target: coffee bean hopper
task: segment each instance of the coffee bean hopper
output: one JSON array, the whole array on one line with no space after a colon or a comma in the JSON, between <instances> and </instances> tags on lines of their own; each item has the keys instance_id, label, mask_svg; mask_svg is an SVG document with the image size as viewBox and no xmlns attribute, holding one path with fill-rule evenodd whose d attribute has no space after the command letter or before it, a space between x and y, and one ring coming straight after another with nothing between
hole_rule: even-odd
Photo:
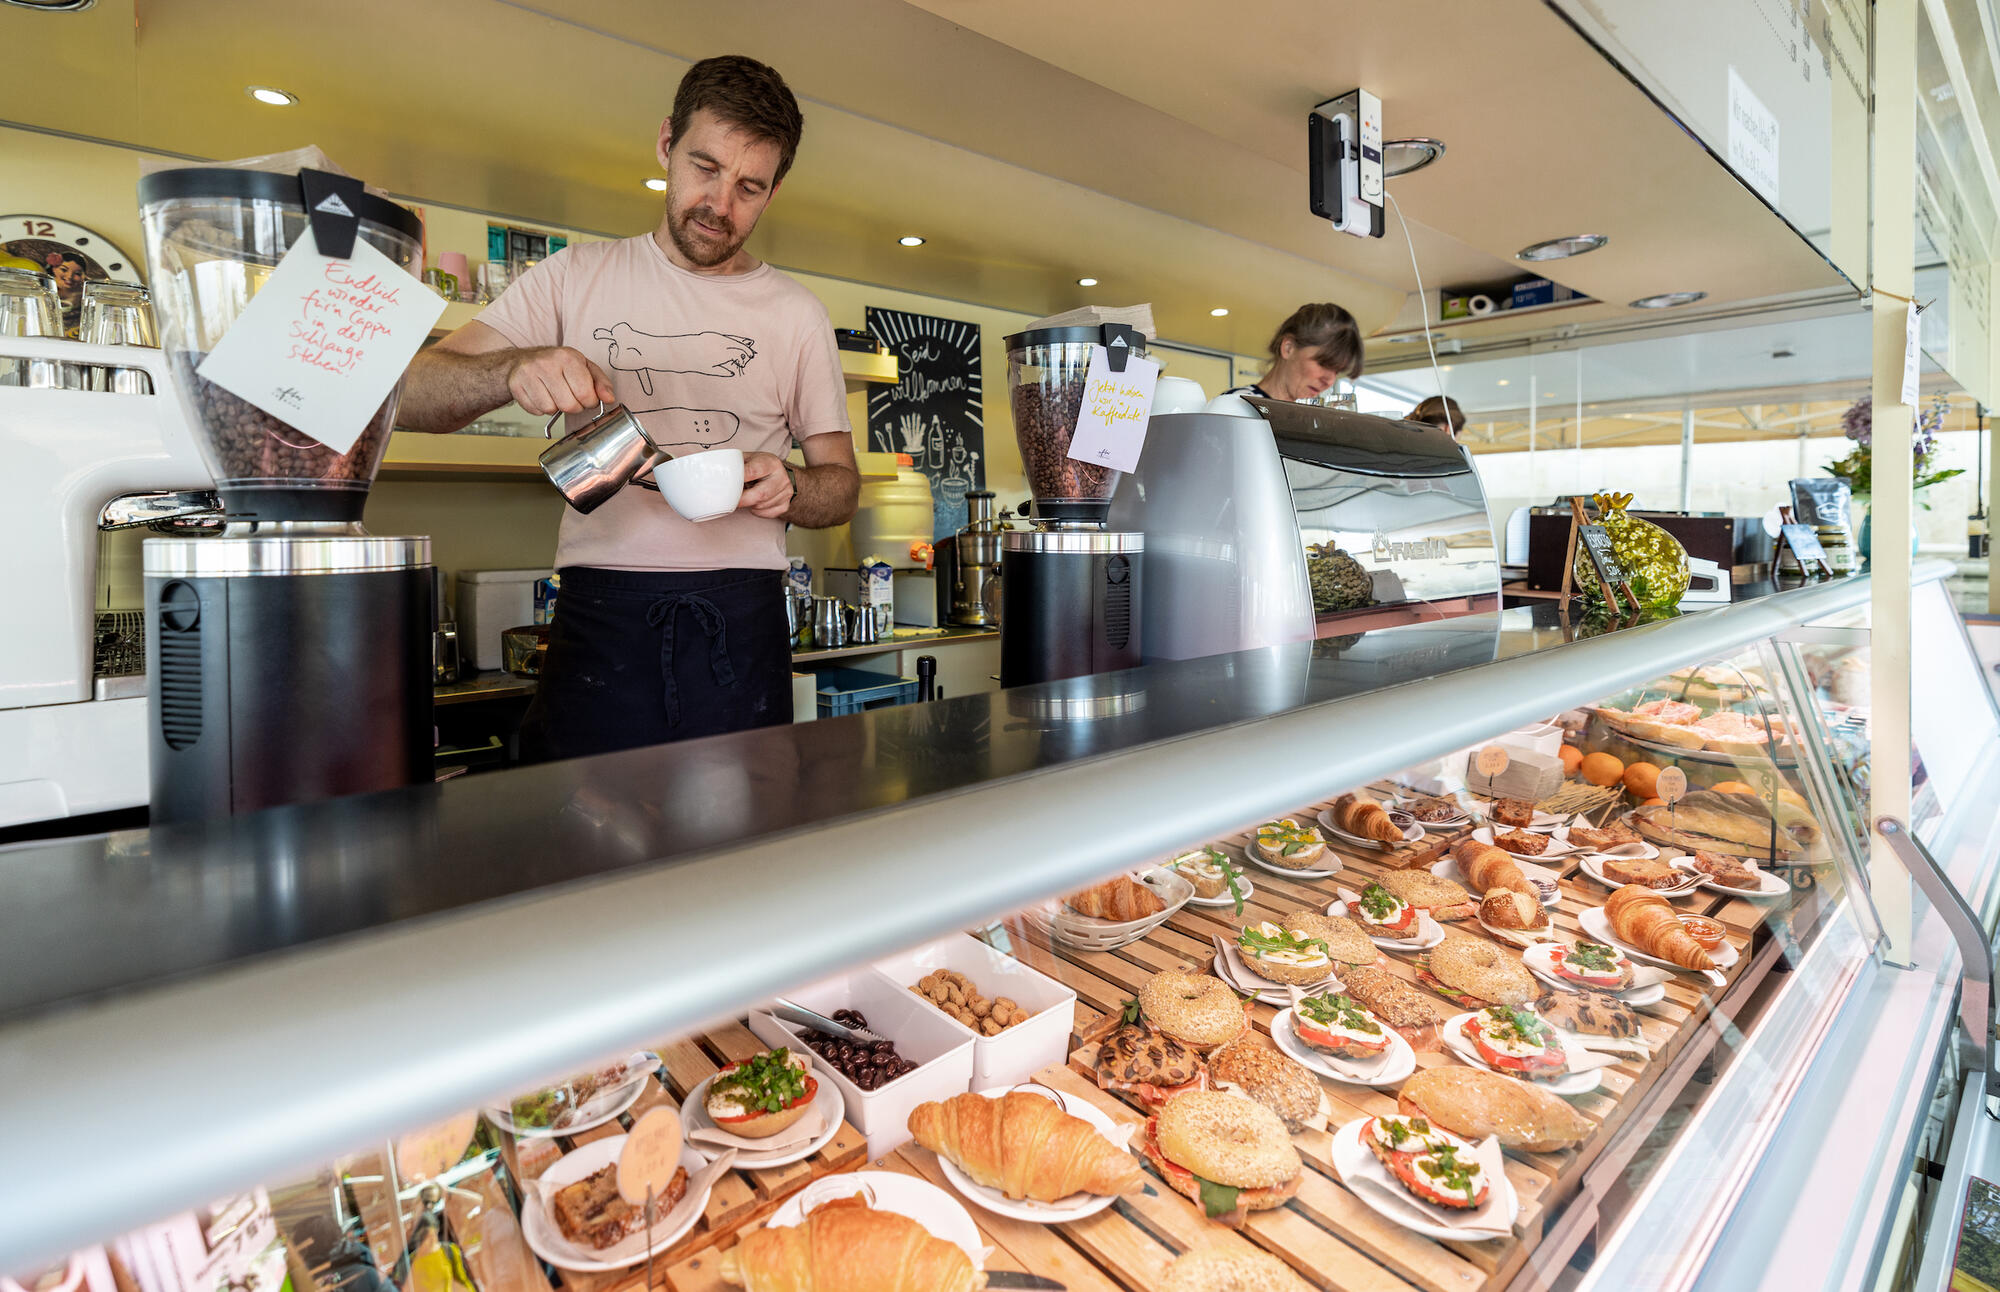
<instances>
[{"instance_id":1,"label":"coffee bean hopper","mask_svg":"<svg viewBox=\"0 0 2000 1292\"><path fill-rule=\"evenodd\" d=\"M401 386L391 390L348 451L340 452L202 378L197 367L243 312L288 250L311 227L320 251L345 256L357 237L407 270L419 254L423 227L414 212L317 171L288 174L222 168L186 168L147 174L138 185L150 279L171 384L215 484L227 525L219 536L148 538L143 545L152 816L158 824L430 780L432 734L430 644L433 571L428 538L370 536L359 522L389 438Z\"/></svg>"}]
</instances>

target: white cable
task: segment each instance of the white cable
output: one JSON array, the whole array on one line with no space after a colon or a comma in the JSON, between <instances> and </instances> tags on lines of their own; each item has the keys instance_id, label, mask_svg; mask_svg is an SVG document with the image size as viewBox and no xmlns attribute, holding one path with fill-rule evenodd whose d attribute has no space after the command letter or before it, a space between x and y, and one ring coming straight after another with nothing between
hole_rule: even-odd
<instances>
[{"instance_id":1,"label":"white cable","mask_svg":"<svg viewBox=\"0 0 2000 1292\"><path fill-rule=\"evenodd\" d=\"M1384 193L1390 205L1394 209L1405 238L1415 278L1427 350L1441 401L1447 397L1444 380L1437 359L1428 318L1429 308L1413 243L1406 221L1393 194L1388 191L1385 183ZM1447 408L1446 417L1447 425L1451 422Z\"/></svg>"}]
</instances>

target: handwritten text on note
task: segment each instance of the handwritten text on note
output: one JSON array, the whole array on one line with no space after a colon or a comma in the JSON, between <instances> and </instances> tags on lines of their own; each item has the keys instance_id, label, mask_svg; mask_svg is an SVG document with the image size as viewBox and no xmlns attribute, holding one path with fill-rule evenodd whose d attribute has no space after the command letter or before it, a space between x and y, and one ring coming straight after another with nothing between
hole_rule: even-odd
<instances>
[{"instance_id":1,"label":"handwritten text on note","mask_svg":"<svg viewBox=\"0 0 2000 1292\"><path fill-rule=\"evenodd\" d=\"M1105 348L1099 346L1092 355L1076 430L1067 456L1122 472L1135 471L1143 446L1160 365L1137 357L1127 359L1123 373L1110 371Z\"/></svg>"},{"instance_id":2,"label":"handwritten text on note","mask_svg":"<svg viewBox=\"0 0 2000 1292\"><path fill-rule=\"evenodd\" d=\"M444 301L362 238L356 239L352 256L339 260L319 256L309 229L294 244L219 343L197 369L200 375L341 453L347 453L389 393L443 311Z\"/></svg>"}]
</instances>

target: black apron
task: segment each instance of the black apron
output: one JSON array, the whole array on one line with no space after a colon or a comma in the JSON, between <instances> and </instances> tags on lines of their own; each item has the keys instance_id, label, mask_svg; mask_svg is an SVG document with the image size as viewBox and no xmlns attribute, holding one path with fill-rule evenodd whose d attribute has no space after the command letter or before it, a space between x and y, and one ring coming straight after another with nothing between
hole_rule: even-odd
<instances>
[{"instance_id":1,"label":"black apron","mask_svg":"<svg viewBox=\"0 0 2000 1292\"><path fill-rule=\"evenodd\" d=\"M635 572L586 567L560 569L560 591L540 681L520 732L521 757L528 762L564 759L791 722L791 640L785 615L782 571L742 569L690 572Z\"/></svg>"}]
</instances>

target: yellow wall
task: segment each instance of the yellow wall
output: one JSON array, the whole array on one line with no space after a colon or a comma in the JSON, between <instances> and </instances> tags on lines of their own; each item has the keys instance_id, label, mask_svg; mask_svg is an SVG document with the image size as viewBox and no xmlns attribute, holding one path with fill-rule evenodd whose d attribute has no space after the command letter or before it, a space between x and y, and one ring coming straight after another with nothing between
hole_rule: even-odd
<instances>
[{"instance_id":1,"label":"yellow wall","mask_svg":"<svg viewBox=\"0 0 2000 1292\"><path fill-rule=\"evenodd\" d=\"M375 486L366 523L379 533L430 533L439 565L445 569L530 567L551 563L560 508L553 493L538 482L494 484L389 482ZM60 217L84 225L113 240L130 256L144 259L134 192L142 154L122 147L0 127L0 174L7 176L3 203L7 211ZM863 328L868 306L907 310L973 323L981 328L987 483L1004 507L1017 504L1029 494L1012 430L1002 338L1032 321L1032 316L817 275L794 274L825 303L835 327ZM485 258L487 216L431 204L424 207L428 263L434 265L440 250L463 251L475 269ZM1228 358L1163 346L1158 353L1169 373L1198 380L1211 396L1234 384ZM794 532L792 548L820 568L839 547L838 535ZM865 444L865 411L851 398L858 443ZM548 227L578 241L593 241L596 235Z\"/></svg>"}]
</instances>

